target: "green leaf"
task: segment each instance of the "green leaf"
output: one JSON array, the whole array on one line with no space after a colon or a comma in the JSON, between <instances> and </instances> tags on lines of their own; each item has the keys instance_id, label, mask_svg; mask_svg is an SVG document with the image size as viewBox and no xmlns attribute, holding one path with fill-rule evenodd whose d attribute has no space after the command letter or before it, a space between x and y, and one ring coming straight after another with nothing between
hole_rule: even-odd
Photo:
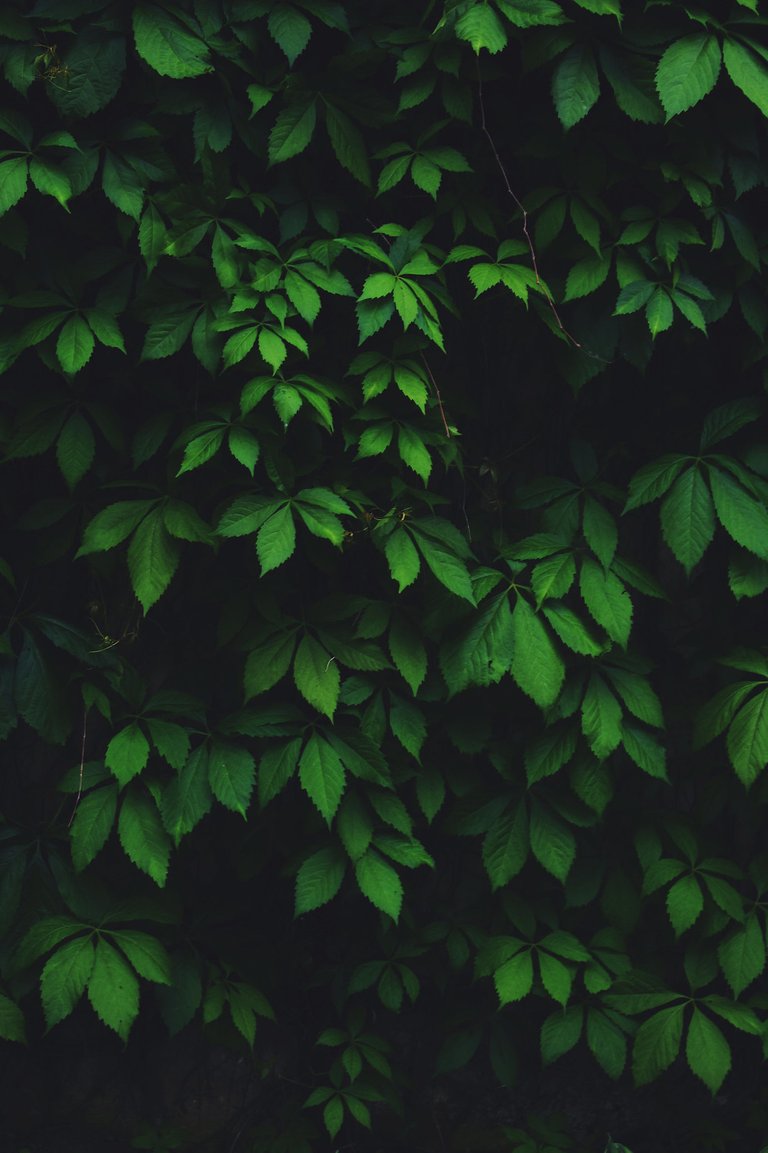
<instances>
[{"instance_id":1,"label":"green leaf","mask_svg":"<svg viewBox=\"0 0 768 1153\"><path fill-rule=\"evenodd\" d=\"M102 1022L117 1033L123 1041L127 1041L131 1027L138 1014L139 1006L139 986L134 972L117 951L102 937L96 946L94 963L88 982L88 997L92 1007Z\"/></svg>"},{"instance_id":2,"label":"green leaf","mask_svg":"<svg viewBox=\"0 0 768 1153\"><path fill-rule=\"evenodd\" d=\"M89 361L94 349L94 335L86 322L80 315L74 315L69 318L60 330L56 346L57 356L62 369L66 373L77 373Z\"/></svg>"},{"instance_id":3,"label":"green leaf","mask_svg":"<svg viewBox=\"0 0 768 1153\"><path fill-rule=\"evenodd\" d=\"M314 853L303 862L297 873L295 889L295 916L299 916L322 906L334 898L340 889L346 869L346 864L343 857L335 846L329 846Z\"/></svg>"},{"instance_id":4,"label":"green leaf","mask_svg":"<svg viewBox=\"0 0 768 1153\"><path fill-rule=\"evenodd\" d=\"M401 911L403 896L403 887L396 870L381 857L374 848L369 848L354 864L356 880L361 893L378 909L397 921Z\"/></svg>"},{"instance_id":5,"label":"green leaf","mask_svg":"<svg viewBox=\"0 0 768 1153\"><path fill-rule=\"evenodd\" d=\"M208 746L202 743L192 753L176 779L172 780L163 793L161 808L164 825L177 844L183 836L191 832L209 811L212 803L212 799L208 775Z\"/></svg>"},{"instance_id":6,"label":"green leaf","mask_svg":"<svg viewBox=\"0 0 768 1153\"><path fill-rule=\"evenodd\" d=\"M659 62L656 74L656 86L663 107L668 119L677 114L687 110L701 101L715 86L721 67L721 53L719 43L715 35L701 33L684 37L674 42L666 49Z\"/></svg>"},{"instance_id":7,"label":"green leaf","mask_svg":"<svg viewBox=\"0 0 768 1153\"><path fill-rule=\"evenodd\" d=\"M739 779L747 787L751 786L768 763L768 690L763 690L746 703L735 716L729 727L727 738L727 745L729 757Z\"/></svg>"},{"instance_id":8,"label":"green leaf","mask_svg":"<svg viewBox=\"0 0 768 1153\"><path fill-rule=\"evenodd\" d=\"M167 985L172 984L172 966L170 957L161 942L146 932L124 929L110 932L112 939L125 955L139 976L156 983Z\"/></svg>"},{"instance_id":9,"label":"green leaf","mask_svg":"<svg viewBox=\"0 0 768 1153\"><path fill-rule=\"evenodd\" d=\"M734 541L764 560L768 560L768 509L751 495L730 474L709 465L709 477L715 509L718 518L725 529Z\"/></svg>"},{"instance_id":10,"label":"green leaf","mask_svg":"<svg viewBox=\"0 0 768 1153\"><path fill-rule=\"evenodd\" d=\"M216 739L212 744L209 756L209 781L213 795L225 807L246 817L255 781L255 764L253 756L247 749Z\"/></svg>"},{"instance_id":11,"label":"green leaf","mask_svg":"<svg viewBox=\"0 0 768 1153\"><path fill-rule=\"evenodd\" d=\"M90 933L67 942L50 957L43 969L40 980L41 996L46 1025L50 1029L71 1014L86 988L94 967L95 951Z\"/></svg>"},{"instance_id":12,"label":"green leaf","mask_svg":"<svg viewBox=\"0 0 768 1153\"><path fill-rule=\"evenodd\" d=\"M762 112L763 116L768 116L768 66L765 60L750 48L734 39L726 38L723 45L723 55L727 72L734 85Z\"/></svg>"},{"instance_id":13,"label":"green leaf","mask_svg":"<svg viewBox=\"0 0 768 1153\"><path fill-rule=\"evenodd\" d=\"M113 737L108 744L105 755L105 763L117 780L122 789L131 779L141 773L147 765L150 749L149 742L137 722L133 721Z\"/></svg>"},{"instance_id":14,"label":"green leaf","mask_svg":"<svg viewBox=\"0 0 768 1153\"><path fill-rule=\"evenodd\" d=\"M288 106L279 114L270 134L269 141L268 156L270 164L282 163L289 159L298 155L306 149L312 138L316 123L316 104L314 100L309 103L300 102Z\"/></svg>"},{"instance_id":15,"label":"green leaf","mask_svg":"<svg viewBox=\"0 0 768 1153\"><path fill-rule=\"evenodd\" d=\"M30 159L29 170L29 176L34 186L41 194L50 196L66 209L67 203L72 195L72 186L64 171L35 156Z\"/></svg>"},{"instance_id":16,"label":"green leaf","mask_svg":"<svg viewBox=\"0 0 768 1153\"><path fill-rule=\"evenodd\" d=\"M684 1006L679 1004L660 1010L641 1024L635 1037L633 1048L632 1066L634 1079L638 1086L649 1083L670 1067L678 1055L682 1036Z\"/></svg>"},{"instance_id":17,"label":"green leaf","mask_svg":"<svg viewBox=\"0 0 768 1153\"><path fill-rule=\"evenodd\" d=\"M294 660L294 677L297 688L308 703L332 719L338 702L340 689L340 676L337 662L316 639L307 633L299 643Z\"/></svg>"},{"instance_id":18,"label":"green leaf","mask_svg":"<svg viewBox=\"0 0 768 1153\"><path fill-rule=\"evenodd\" d=\"M263 576L286 562L295 551L296 537L293 514L290 504L285 503L268 518L259 530L256 540L256 548Z\"/></svg>"},{"instance_id":19,"label":"green leaf","mask_svg":"<svg viewBox=\"0 0 768 1153\"><path fill-rule=\"evenodd\" d=\"M687 874L675 882L670 888L667 894L666 903L669 919L677 937L691 928L703 911L704 900L700 884L695 876Z\"/></svg>"},{"instance_id":20,"label":"green leaf","mask_svg":"<svg viewBox=\"0 0 768 1153\"><path fill-rule=\"evenodd\" d=\"M617 1026L602 1012L590 1007L587 1018L587 1041L590 1051L608 1076L615 1080L619 1078L624 1070L627 1054L627 1039ZM614 1153L621 1153L622 1147L617 1146ZM612 1153L611 1142L605 1152Z\"/></svg>"},{"instance_id":21,"label":"green leaf","mask_svg":"<svg viewBox=\"0 0 768 1153\"><path fill-rule=\"evenodd\" d=\"M290 4L284 3L279 3L270 9L267 22L270 34L275 41L285 54L291 66L308 45L312 32L311 24L304 14L300 12Z\"/></svg>"},{"instance_id":22,"label":"green leaf","mask_svg":"<svg viewBox=\"0 0 768 1153\"><path fill-rule=\"evenodd\" d=\"M484 837L482 849L483 862L489 877L493 891L501 888L519 874L526 862L529 850L527 813L524 802L519 802L515 807L506 809L496 819Z\"/></svg>"},{"instance_id":23,"label":"green leaf","mask_svg":"<svg viewBox=\"0 0 768 1153\"><path fill-rule=\"evenodd\" d=\"M3 161L0 165L0 217L4 214L21 200L27 191L28 169L28 162L26 157L22 157Z\"/></svg>"},{"instance_id":24,"label":"green leaf","mask_svg":"<svg viewBox=\"0 0 768 1153\"><path fill-rule=\"evenodd\" d=\"M694 466L686 470L676 481L661 505L662 535L675 556L689 574L701 558L713 539L715 527L714 509L710 492L698 468Z\"/></svg>"},{"instance_id":25,"label":"green leaf","mask_svg":"<svg viewBox=\"0 0 768 1153\"><path fill-rule=\"evenodd\" d=\"M73 489L90 469L95 453L95 440L92 428L88 420L78 410L71 414L62 427L57 440L56 449L57 463L69 488Z\"/></svg>"},{"instance_id":26,"label":"green leaf","mask_svg":"<svg viewBox=\"0 0 768 1153\"><path fill-rule=\"evenodd\" d=\"M611 266L611 257L598 255L586 258L575 263L568 272L564 300L568 301L585 297L596 291L607 279Z\"/></svg>"},{"instance_id":27,"label":"green leaf","mask_svg":"<svg viewBox=\"0 0 768 1153\"><path fill-rule=\"evenodd\" d=\"M112 829L117 805L117 786L108 785L96 789L80 799L72 823L70 835L73 865L78 872L90 864L106 842Z\"/></svg>"},{"instance_id":28,"label":"green leaf","mask_svg":"<svg viewBox=\"0 0 768 1153\"><path fill-rule=\"evenodd\" d=\"M566 1009L552 1013L542 1024L540 1035L540 1046L542 1063L547 1066L574 1048L582 1034L584 1011L583 1006L572 1006Z\"/></svg>"},{"instance_id":29,"label":"green leaf","mask_svg":"<svg viewBox=\"0 0 768 1153\"><path fill-rule=\"evenodd\" d=\"M106 33L96 27L92 30L83 28L68 48L66 58L66 83L48 85L48 96L65 117L87 117L103 108L113 100L122 84L125 67L125 41L123 36Z\"/></svg>"},{"instance_id":30,"label":"green leaf","mask_svg":"<svg viewBox=\"0 0 768 1153\"><path fill-rule=\"evenodd\" d=\"M526 745L524 757L528 784L531 785L554 774L571 760L576 748L576 731L571 727L560 727L548 728L545 732L529 741Z\"/></svg>"},{"instance_id":31,"label":"green leaf","mask_svg":"<svg viewBox=\"0 0 768 1153\"><path fill-rule=\"evenodd\" d=\"M281 792L293 775L299 762L302 739L298 737L268 749L261 756L258 775L259 804L263 808L276 796Z\"/></svg>"},{"instance_id":32,"label":"green leaf","mask_svg":"<svg viewBox=\"0 0 768 1153\"><path fill-rule=\"evenodd\" d=\"M432 469L432 461L429 452L418 434L409 425L401 425L398 434L398 449L403 462L418 475L426 486Z\"/></svg>"},{"instance_id":33,"label":"green leaf","mask_svg":"<svg viewBox=\"0 0 768 1153\"><path fill-rule=\"evenodd\" d=\"M133 11L133 28L137 52L158 74L175 79L194 78L212 70L207 61L208 50L205 43L167 11L154 5L138 5Z\"/></svg>"},{"instance_id":34,"label":"green leaf","mask_svg":"<svg viewBox=\"0 0 768 1153\"><path fill-rule=\"evenodd\" d=\"M611 682L629 711L645 724L662 728L664 724L661 703L657 695L647 680L646 675L611 666L607 666L606 671Z\"/></svg>"},{"instance_id":35,"label":"green leaf","mask_svg":"<svg viewBox=\"0 0 768 1153\"><path fill-rule=\"evenodd\" d=\"M581 721L582 731L593 753L598 760L603 760L617 748L622 738L622 728L621 724L622 712L619 702L598 673L592 673L581 706Z\"/></svg>"},{"instance_id":36,"label":"green leaf","mask_svg":"<svg viewBox=\"0 0 768 1153\"><path fill-rule=\"evenodd\" d=\"M552 705L559 695L565 675L564 665L541 618L522 596L518 596L512 615L512 628L513 650L510 671L517 685L542 708Z\"/></svg>"},{"instance_id":37,"label":"green leaf","mask_svg":"<svg viewBox=\"0 0 768 1153\"><path fill-rule=\"evenodd\" d=\"M447 685L451 694L461 691L471 684L486 685L498 683L510 667L514 652L514 632L508 596L505 591L486 600L477 614L470 617L469 624L462 627L457 634L446 639L440 649L440 664Z\"/></svg>"},{"instance_id":38,"label":"green leaf","mask_svg":"<svg viewBox=\"0 0 768 1153\"><path fill-rule=\"evenodd\" d=\"M408 752L418 760L427 733L424 715L416 705L393 694L390 694L390 711L389 715L390 727L393 734Z\"/></svg>"},{"instance_id":39,"label":"green leaf","mask_svg":"<svg viewBox=\"0 0 768 1153\"><path fill-rule=\"evenodd\" d=\"M660 332L667 331L673 324L673 308L671 299L662 287L657 287L645 307L645 314L651 335L654 339Z\"/></svg>"},{"instance_id":40,"label":"green leaf","mask_svg":"<svg viewBox=\"0 0 768 1153\"><path fill-rule=\"evenodd\" d=\"M452 534L447 530L456 530L447 522L441 522L435 519L436 535L426 533L417 521L412 524L411 535L418 549L431 572L440 583L456 596L475 604L470 576L464 561L454 548ZM442 524L448 525L445 533L441 533Z\"/></svg>"},{"instance_id":41,"label":"green leaf","mask_svg":"<svg viewBox=\"0 0 768 1153\"><path fill-rule=\"evenodd\" d=\"M371 184L371 177L367 154L363 137L359 130L347 115L331 104L325 103L325 122L331 144L338 161L350 174L368 188Z\"/></svg>"},{"instance_id":42,"label":"green leaf","mask_svg":"<svg viewBox=\"0 0 768 1153\"><path fill-rule=\"evenodd\" d=\"M325 820L329 825L337 810L345 787L345 770L338 753L329 743L316 733L312 733L306 743L299 762L299 774L302 787Z\"/></svg>"},{"instance_id":43,"label":"green leaf","mask_svg":"<svg viewBox=\"0 0 768 1153\"><path fill-rule=\"evenodd\" d=\"M764 972L766 963L766 944L763 932L756 914L752 913L746 919L743 925L738 927L718 945L718 958L722 972L735 997L739 997L749 985L753 983Z\"/></svg>"},{"instance_id":44,"label":"green leaf","mask_svg":"<svg viewBox=\"0 0 768 1153\"><path fill-rule=\"evenodd\" d=\"M530 949L525 949L509 959L494 972L494 982L500 1005L512 1003L524 999L531 992L533 984L533 963Z\"/></svg>"},{"instance_id":45,"label":"green leaf","mask_svg":"<svg viewBox=\"0 0 768 1153\"><path fill-rule=\"evenodd\" d=\"M461 40L469 42L476 54L485 49L495 55L507 45L507 35L497 14L489 3L473 3L457 20L455 26L455 34Z\"/></svg>"},{"instance_id":46,"label":"green leaf","mask_svg":"<svg viewBox=\"0 0 768 1153\"><path fill-rule=\"evenodd\" d=\"M285 676L289 669L296 643L295 633L281 633L272 636L264 643L249 653L246 661L244 673L244 693L246 701L271 688Z\"/></svg>"},{"instance_id":47,"label":"green leaf","mask_svg":"<svg viewBox=\"0 0 768 1153\"><path fill-rule=\"evenodd\" d=\"M667 781L665 748L653 736L646 731L625 721L622 725L621 738L622 744L627 755L645 772L652 777Z\"/></svg>"},{"instance_id":48,"label":"green leaf","mask_svg":"<svg viewBox=\"0 0 768 1153\"><path fill-rule=\"evenodd\" d=\"M226 431L224 427L218 427L209 430L193 438L186 444L181 464L176 473L177 477L202 466L214 457L221 447Z\"/></svg>"},{"instance_id":49,"label":"green leaf","mask_svg":"<svg viewBox=\"0 0 768 1153\"><path fill-rule=\"evenodd\" d=\"M537 607L541 607L542 602L549 598L558 599L565 596L568 592L575 578L576 570L574 555L570 552L560 552L555 555L541 560L531 571L531 586L535 594Z\"/></svg>"},{"instance_id":50,"label":"green leaf","mask_svg":"<svg viewBox=\"0 0 768 1153\"><path fill-rule=\"evenodd\" d=\"M534 856L543 868L564 885L574 861L576 853L576 841L572 830L554 812L537 801L532 802L529 823L530 845Z\"/></svg>"},{"instance_id":51,"label":"green leaf","mask_svg":"<svg viewBox=\"0 0 768 1153\"><path fill-rule=\"evenodd\" d=\"M409 625L401 615L395 614L392 619L388 637L389 648L393 663L415 695L426 677L427 667L427 655L423 644L415 629Z\"/></svg>"},{"instance_id":52,"label":"green leaf","mask_svg":"<svg viewBox=\"0 0 768 1153\"><path fill-rule=\"evenodd\" d=\"M128 567L133 589L145 613L157 602L169 586L179 562L179 546L176 540L169 535L165 527L162 509L157 508L147 514L135 530L128 549Z\"/></svg>"},{"instance_id":53,"label":"green leaf","mask_svg":"<svg viewBox=\"0 0 768 1153\"><path fill-rule=\"evenodd\" d=\"M559 959L539 950L538 955L539 969L543 986L552 999L565 1006L571 995L573 980L573 975L571 969Z\"/></svg>"},{"instance_id":54,"label":"green leaf","mask_svg":"<svg viewBox=\"0 0 768 1153\"><path fill-rule=\"evenodd\" d=\"M702 1080L713 1095L718 1092L731 1067L731 1050L719 1027L696 1006L694 1006L686 1040L686 1056L691 1071Z\"/></svg>"},{"instance_id":55,"label":"green leaf","mask_svg":"<svg viewBox=\"0 0 768 1153\"><path fill-rule=\"evenodd\" d=\"M154 881L160 887L164 886L167 878L171 848L171 841L163 825L155 801L142 790L131 788L124 796L118 822L118 836L124 852L131 862Z\"/></svg>"},{"instance_id":56,"label":"green leaf","mask_svg":"<svg viewBox=\"0 0 768 1153\"><path fill-rule=\"evenodd\" d=\"M199 308L184 307L176 309L161 319L151 323L146 333L141 356L142 360L153 360L165 358L172 355L181 349L189 336L198 314Z\"/></svg>"},{"instance_id":57,"label":"green leaf","mask_svg":"<svg viewBox=\"0 0 768 1153\"><path fill-rule=\"evenodd\" d=\"M587 494L584 503L582 527L586 542L605 569L609 568L616 551L618 536L615 520L603 505Z\"/></svg>"},{"instance_id":58,"label":"green leaf","mask_svg":"<svg viewBox=\"0 0 768 1153\"><path fill-rule=\"evenodd\" d=\"M588 610L593 618L619 645L626 648L631 627L633 610L632 602L621 580L612 572L607 572L590 557L585 557L582 562L580 574L580 591Z\"/></svg>"},{"instance_id":59,"label":"green leaf","mask_svg":"<svg viewBox=\"0 0 768 1153\"><path fill-rule=\"evenodd\" d=\"M614 315L627 315L638 311L645 306L655 290L654 284L646 280L636 280L626 284L621 288L614 311Z\"/></svg>"},{"instance_id":60,"label":"green leaf","mask_svg":"<svg viewBox=\"0 0 768 1153\"><path fill-rule=\"evenodd\" d=\"M600 92L599 81L594 56L591 49L585 43L572 46L563 56L554 70L552 82L552 92L557 114L564 128L568 130L586 116L598 99Z\"/></svg>"},{"instance_id":61,"label":"green leaf","mask_svg":"<svg viewBox=\"0 0 768 1153\"><path fill-rule=\"evenodd\" d=\"M418 553L409 534L405 529L399 527L387 536L384 546L384 550L392 578L398 585L399 593L416 580L420 570L420 561Z\"/></svg>"},{"instance_id":62,"label":"green leaf","mask_svg":"<svg viewBox=\"0 0 768 1153\"><path fill-rule=\"evenodd\" d=\"M0 993L0 1036L3 1040L24 1042L26 1038L25 1023L24 1017L20 1009L14 1002L4 995Z\"/></svg>"},{"instance_id":63,"label":"green leaf","mask_svg":"<svg viewBox=\"0 0 768 1153\"><path fill-rule=\"evenodd\" d=\"M562 603L544 604L542 611L543 615L559 638L572 651L584 656L595 656L605 651L606 646L595 639L579 617Z\"/></svg>"}]
</instances>

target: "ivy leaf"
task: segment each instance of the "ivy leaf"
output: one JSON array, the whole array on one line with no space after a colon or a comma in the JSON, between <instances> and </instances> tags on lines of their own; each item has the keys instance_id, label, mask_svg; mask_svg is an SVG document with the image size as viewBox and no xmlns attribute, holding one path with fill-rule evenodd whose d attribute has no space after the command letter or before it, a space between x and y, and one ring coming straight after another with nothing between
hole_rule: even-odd
<instances>
[{"instance_id":1,"label":"ivy leaf","mask_svg":"<svg viewBox=\"0 0 768 1153\"><path fill-rule=\"evenodd\" d=\"M142 772L147 765L150 749L149 742L138 723L133 721L113 737L108 744L105 756L105 763L115 777L122 788L134 777Z\"/></svg>"},{"instance_id":2,"label":"ivy leaf","mask_svg":"<svg viewBox=\"0 0 768 1153\"><path fill-rule=\"evenodd\" d=\"M225 807L246 817L247 811L255 781L255 764L253 756L247 749L216 739L212 744L209 756L209 780L214 797Z\"/></svg>"},{"instance_id":3,"label":"ivy leaf","mask_svg":"<svg viewBox=\"0 0 768 1153\"><path fill-rule=\"evenodd\" d=\"M277 509L265 522L259 530L256 540L256 548L261 567L262 576L280 566L294 554L296 543L296 537L293 513L290 504L286 503Z\"/></svg>"},{"instance_id":4,"label":"ivy leaf","mask_svg":"<svg viewBox=\"0 0 768 1153\"><path fill-rule=\"evenodd\" d=\"M713 1095L717 1093L731 1068L731 1050L719 1027L696 1006L694 1006L686 1040L686 1057L692 1072L701 1079Z\"/></svg>"},{"instance_id":5,"label":"ivy leaf","mask_svg":"<svg viewBox=\"0 0 768 1153\"><path fill-rule=\"evenodd\" d=\"M332 719L339 699L340 687L340 674L336 661L315 638L307 633L299 643L294 660L294 677L297 688L308 703Z\"/></svg>"},{"instance_id":6,"label":"ivy leaf","mask_svg":"<svg viewBox=\"0 0 768 1153\"><path fill-rule=\"evenodd\" d=\"M313 854L302 863L297 874L295 889L295 917L318 908L332 900L340 889L347 865L335 845L321 849Z\"/></svg>"},{"instance_id":7,"label":"ivy leaf","mask_svg":"<svg viewBox=\"0 0 768 1153\"><path fill-rule=\"evenodd\" d=\"M123 1041L127 1041L131 1027L138 1014L139 1006L139 985L133 970L110 943L101 937L96 947L94 961L88 984L88 998L95 1012L105 1025L114 1030Z\"/></svg>"},{"instance_id":8,"label":"ivy leaf","mask_svg":"<svg viewBox=\"0 0 768 1153\"><path fill-rule=\"evenodd\" d=\"M361 893L377 908L397 922L402 906L403 894L402 883L396 870L381 857L374 848L369 848L354 864L356 880Z\"/></svg>"},{"instance_id":9,"label":"ivy leaf","mask_svg":"<svg viewBox=\"0 0 768 1153\"><path fill-rule=\"evenodd\" d=\"M316 105L314 100L309 103L299 103L290 105L280 113L269 136L268 156L270 164L282 163L304 151L312 138L316 123Z\"/></svg>"},{"instance_id":10,"label":"ivy leaf","mask_svg":"<svg viewBox=\"0 0 768 1153\"><path fill-rule=\"evenodd\" d=\"M80 799L73 820L70 834L73 865L78 872L91 863L106 842L112 829L117 806L117 787L112 784L95 789Z\"/></svg>"},{"instance_id":11,"label":"ivy leaf","mask_svg":"<svg viewBox=\"0 0 768 1153\"><path fill-rule=\"evenodd\" d=\"M660 1010L641 1024L634 1039L632 1062L634 1080L638 1086L649 1083L670 1067L678 1055L682 1036L684 1005L678 1004Z\"/></svg>"},{"instance_id":12,"label":"ivy leaf","mask_svg":"<svg viewBox=\"0 0 768 1153\"><path fill-rule=\"evenodd\" d=\"M325 820L329 825L337 810L345 787L345 771L339 755L329 743L316 733L312 733L308 739L301 756L299 764L299 774L302 787Z\"/></svg>"},{"instance_id":13,"label":"ivy leaf","mask_svg":"<svg viewBox=\"0 0 768 1153\"><path fill-rule=\"evenodd\" d=\"M738 777L746 787L751 786L768 763L768 690L763 690L742 706L730 724L727 737L727 745L729 756Z\"/></svg>"},{"instance_id":14,"label":"ivy leaf","mask_svg":"<svg viewBox=\"0 0 768 1153\"><path fill-rule=\"evenodd\" d=\"M54 952L44 966L40 980L41 996L46 1025L50 1029L71 1014L86 988L94 966L95 951L90 933L67 942Z\"/></svg>"},{"instance_id":15,"label":"ivy leaf","mask_svg":"<svg viewBox=\"0 0 768 1153\"><path fill-rule=\"evenodd\" d=\"M656 74L656 84L661 102L668 119L700 102L713 88L719 75L721 64L721 53L718 41L714 35L702 33L688 36L674 42L666 49L659 62Z\"/></svg>"},{"instance_id":16,"label":"ivy leaf","mask_svg":"<svg viewBox=\"0 0 768 1153\"><path fill-rule=\"evenodd\" d=\"M734 541L762 559L768 560L768 511L765 506L748 493L735 479L723 470L710 466L709 471L710 484L716 513L720 522Z\"/></svg>"},{"instance_id":17,"label":"ivy leaf","mask_svg":"<svg viewBox=\"0 0 768 1153\"><path fill-rule=\"evenodd\" d=\"M525 804L521 802L515 806L504 811L494 822L484 837L482 849L483 862L489 877L493 891L501 888L520 873L528 857L529 848L528 839L528 820Z\"/></svg>"},{"instance_id":18,"label":"ivy leaf","mask_svg":"<svg viewBox=\"0 0 768 1153\"><path fill-rule=\"evenodd\" d=\"M138 5L133 12L133 28L137 52L156 73L176 79L193 78L212 70L207 61L208 47L183 24L167 11L154 5Z\"/></svg>"},{"instance_id":19,"label":"ivy leaf","mask_svg":"<svg viewBox=\"0 0 768 1153\"><path fill-rule=\"evenodd\" d=\"M727 72L734 85L762 112L763 116L768 116L768 66L763 58L750 48L736 40L726 37L723 46L723 55Z\"/></svg>"},{"instance_id":20,"label":"ivy leaf","mask_svg":"<svg viewBox=\"0 0 768 1153\"><path fill-rule=\"evenodd\" d=\"M312 30L309 20L300 12L290 4L279 3L274 7L270 9L267 21L269 32L273 39L285 54L291 66L305 49L310 41Z\"/></svg>"},{"instance_id":21,"label":"ivy leaf","mask_svg":"<svg viewBox=\"0 0 768 1153\"><path fill-rule=\"evenodd\" d=\"M553 73L552 90L557 115L567 131L587 115L598 99L600 92L599 81L594 56L588 45L578 44L570 48L561 59Z\"/></svg>"},{"instance_id":22,"label":"ivy leaf","mask_svg":"<svg viewBox=\"0 0 768 1153\"><path fill-rule=\"evenodd\" d=\"M517 685L542 708L552 705L559 695L565 675L564 665L541 618L522 596L518 595L511 619L513 649L510 670Z\"/></svg>"},{"instance_id":23,"label":"ivy leaf","mask_svg":"<svg viewBox=\"0 0 768 1153\"><path fill-rule=\"evenodd\" d=\"M611 571L607 572L590 557L585 557L582 562L580 576L580 591L588 610L593 618L617 643L626 648L631 627L633 610L631 600L621 580Z\"/></svg>"},{"instance_id":24,"label":"ivy leaf","mask_svg":"<svg viewBox=\"0 0 768 1153\"><path fill-rule=\"evenodd\" d=\"M131 862L154 881L160 888L165 885L168 873L171 848L171 841L164 827L155 801L143 791L132 788L125 793L118 821L118 836L124 852Z\"/></svg>"},{"instance_id":25,"label":"ivy leaf","mask_svg":"<svg viewBox=\"0 0 768 1153\"><path fill-rule=\"evenodd\" d=\"M164 522L162 508L157 508L147 514L135 530L128 549L128 565L132 587L145 613L159 600L170 584L179 562L180 551L178 543L167 531Z\"/></svg>"},{"instance_id":26,"label":"ivy leaf","mask_svg":"<svg viewBox=\"0 0 768 1153\"><path fill-rule=\"evenodd\" d=\"M95 342L92 331L84 319L78 315L74 315L67 320L60 330L56 346L57 356L62 369L66 373L75 374L88 362L93 352Z\"/></svg>"}]
</instances>

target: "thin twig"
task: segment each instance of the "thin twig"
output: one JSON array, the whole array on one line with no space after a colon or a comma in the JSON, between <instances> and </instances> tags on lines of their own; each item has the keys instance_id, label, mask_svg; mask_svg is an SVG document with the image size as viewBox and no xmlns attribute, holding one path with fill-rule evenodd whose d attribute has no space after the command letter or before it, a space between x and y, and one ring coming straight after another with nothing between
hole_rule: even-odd
<instances>
[{"instance_id":1,"label":"thin twig","mask_svg":"<svg viewBox=\"0 0 768 1153\"><path fill-rule=\"evenodd\" d=\"M560 330L573 347L583 351L582 345L572 336L563 323L549 289L540 276L536 252L528 227L528 212L512 187L506 169L487 124L482 81L477 60L478 99L481 119L481 130L487 139L507 192L522 215L522 231L529 249L531 264L537 284L544 294L553 316Z\"/></svg>"},{"instance_id":2,"label":"thin twig","mask_svg":"<svg viewBox=\"0 0 768 1153\"><path fill-rule=\"evenodd\" d=\"M438 405L445 433L447 438L451 438L451 431L447 421L440 391L432 371L423 351L421 351L420 356L430 380Z\"/></svg>"},{"instance_id":3,"label":"thin twig","mask_svg":"<svg viewBox=\"0 0 768 1153\"><path fill-rule=\"evenodd\" d=\"M83 791L84 773L84 762L86 745L87 727L87 707L84 707L80 762L79 769L79 777L78 788L71 816L68 822L68 828L72 825Z\"/></svg>"}]
</instances>

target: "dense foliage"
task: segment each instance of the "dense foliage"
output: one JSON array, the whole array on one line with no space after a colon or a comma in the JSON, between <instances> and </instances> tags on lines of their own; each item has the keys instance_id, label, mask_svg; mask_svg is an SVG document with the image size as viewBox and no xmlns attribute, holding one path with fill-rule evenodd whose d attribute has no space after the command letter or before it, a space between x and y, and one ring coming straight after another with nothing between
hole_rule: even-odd
<instances>
[{"instance_id":1,"label":"dense foliage","mask_svg":"<svg viewBox=\"0 0 768 1153\"><path fill-rule=\"evenodd\" d=\"M369 1149L367 1127L413 1149L431 1083L466 1066L509 1087L533 1061L549 1065L575 1049L602 1076L643 1086L671 1070L718 1093L735 1061L749 1071L765 1056L767 861L763 832L768 806L768 655L761 601L768 589L768 440L764 437L766 329L768 38L757 0L624 5L618 0L451 0L441 3L221 0L108 4L101 0L6 0L0 15L0 246L3 492L0 837L0 1037L30 1044L87 1006L129 1046L140 1019L249 1046L260 1074L281 1086L238 1138L252 1150ZM536 1133L507 1127L502 1148L538 1150Z\"/></svg>"}]
</instances>

